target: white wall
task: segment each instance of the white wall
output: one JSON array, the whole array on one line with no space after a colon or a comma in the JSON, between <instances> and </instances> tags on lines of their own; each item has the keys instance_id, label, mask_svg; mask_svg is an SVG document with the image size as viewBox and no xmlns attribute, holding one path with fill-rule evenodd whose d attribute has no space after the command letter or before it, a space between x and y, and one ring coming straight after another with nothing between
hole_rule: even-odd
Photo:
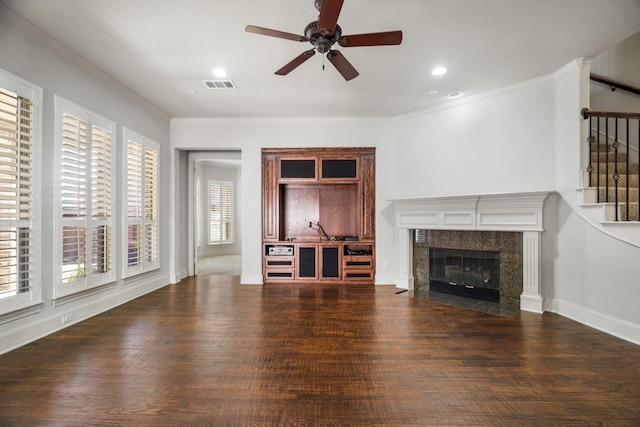
<instances>
[{"instance_id":1,"label":"white wall","mask_svg":"<svg viewBox=\"0 0 640 427\"><path fill-rule=\"evenodd\" d=\"M545 233L542 277L546 308L634 342L640 342L640 312L636 303L640 300L640 279L634 267L640 257L640 250L597 231L576 214L576 190L580 185L581 149L586 134L586 122L579 117L580 108L588 105L588 65L576 60L552 76L525 83L474 99L402 118L398 122L395 197L409 197L545 190L558 191L555 209L546 211L553 216Z\"/></svg>"},{"instance_id":2,"label":"white wall","mask_svg":"<svg viewBox=\"0 0 640 427\"><path fill-rule=\"evenodd\" d=\"M637 33L608 50L597 56L591 62L591 73L613 81L635 87L640 89L640 32ZM635 112L640 111L640 96L620 89L612 92L608 86L594 82L590 84L591 92L590 100L592 109L608 111L626 111Z\"/></svg>"},{"instance_id":3,"label":"white wall","mask_svg":"<svg viewBox=\"0 0 640 427\"><path fill-rule=\"evenodd\" d=\"M116 123L117 127L114 158L121 159L121 142L123 126L160 143L160 186L168 189L169 179L169 118L68 51L0 4L0 68L43 88L43 129L42 154L42 170L43 182L41 198L42 232L42 247L41 282L43 302L36 313L15 319L5 316L0 317L0 353L4 352L62 328L61 315L72 314L74 323L168 284L169 239L161 238L160 255L161 269L155 273L123 284L122 280L117 280L112 287L96 294L63 302L53 300L54 268L53 247L53 231L55 177L53 168L54 150L54 96L59 95ZM170 217L168 198L162 197L160 201L160 236L168 229ZM116 189L122 186L122 168L118 167ZM114 242L118 249L121 244L121 233L114 232ZM121 255L116 255L117 278L121 277L120 270ZM115 212L121 212L121 201L119 195Z\"/></svg>"},{"instance_id":4,"label":"white wall","mask_svg":"<svg viewBox=\"0 0 640 427\"><path fill-rule=\"evenodd\" d=\"M394 125L392 120L375 118L361 119L329 119L319 118L297 119L173 119L171 125L171 142L174 149L185 150L242 150L242 186L241 203L243 207L240 217L242 232L242 271L241 282L248 284L262 284L262 212L261 208L262 186L262 174L261 149L277 147L347 147L351 146L376 147L376 184L377 238L376 246L378 266L386 262L390 265L387 270L378 269L376 283L393 284L395 279L395 261L392 222L392 218L386 210L393 191L392 185L395 164Z\"/></svg>"},{"instance_id":5,"label":"white wall","mask_svg":"<svg viewBox=\"0 0 640 427\"><path fill-rule=\"evenodd\" d=\"M549 77L471 99L411 115L399 120L397 140L396 197L443 196L524 191L552 190L554 186L554 130L553 126L554 94L553 80Z\"/></svg>"}]
</instances>

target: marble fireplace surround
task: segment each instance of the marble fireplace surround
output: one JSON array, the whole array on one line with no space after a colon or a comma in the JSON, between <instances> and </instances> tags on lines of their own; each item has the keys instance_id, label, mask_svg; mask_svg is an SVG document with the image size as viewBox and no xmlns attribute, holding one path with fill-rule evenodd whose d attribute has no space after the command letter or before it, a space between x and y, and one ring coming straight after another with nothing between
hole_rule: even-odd
<instances>
[{"instance_id":1,"label":"marble fireplace surround","mask_svg":"<svg viewBox=\"0 0 640 427\"><path fill-rule=\"evenodd\" d=\"M533 192L488 194L459 196L395 199L390 201L395 211L395 227L399 237L399 275L396 282L397 287L414 290L413 261L413 230L496 231L522 232L522 293L520 297L520 310L542 313L544 309L541 281L541 241L544 228L544 218L545 204L550 204L554 193L550 191Z\"/></svg>"}]
</instances>

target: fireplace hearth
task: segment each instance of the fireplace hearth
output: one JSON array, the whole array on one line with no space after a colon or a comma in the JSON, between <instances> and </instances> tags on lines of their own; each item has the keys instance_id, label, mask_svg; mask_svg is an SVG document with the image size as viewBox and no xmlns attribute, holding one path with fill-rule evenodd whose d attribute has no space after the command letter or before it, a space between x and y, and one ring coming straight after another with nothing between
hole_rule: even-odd
<instances>
[{"instance_id":1,"label":"fireplace hearth","mask_svg":"<svg viewBox=\"0 0 640 427\"><path fill-rule=\"evenodd\" d=\"M500 302L500 252L430 247L429 252L429 288L431 292L436 292L487 301Z\"/></svg>"}]
</instances>

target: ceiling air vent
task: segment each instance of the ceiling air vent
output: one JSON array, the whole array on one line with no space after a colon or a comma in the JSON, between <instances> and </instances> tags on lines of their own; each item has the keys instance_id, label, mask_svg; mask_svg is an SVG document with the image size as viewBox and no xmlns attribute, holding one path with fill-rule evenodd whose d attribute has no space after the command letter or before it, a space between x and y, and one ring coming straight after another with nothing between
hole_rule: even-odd
<instances>
[{"instance_id":1,"label":"ceiling air vent","mask_svg":"<svg viewBox=\"0 0 640 427\"><path fill-rule=\"evenodd\" d=\"M204 84L210 89L236 89L236 87L234 83L230 80L203 80Z\"/></svg>"}]
</instances>

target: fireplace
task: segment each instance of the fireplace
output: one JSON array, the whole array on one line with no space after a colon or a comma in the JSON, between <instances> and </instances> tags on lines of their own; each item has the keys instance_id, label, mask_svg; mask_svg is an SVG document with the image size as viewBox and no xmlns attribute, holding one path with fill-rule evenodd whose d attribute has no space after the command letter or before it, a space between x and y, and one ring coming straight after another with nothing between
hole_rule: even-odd
<instances>
[{"instance_id":1,"label":"fireplace","mask_svg":"<svg viewBox=\"0 0 640 427\"><path fill-rule=\"evenodd\" d=\"M494 302L500 302L500 252L444 248L429 248L429 291Z\"/></svg>"},{"instance_id":2,"label":"fireplace","mask_svg":"<svg viewBox=\"0 0 640 427\"><path fill-rule=\"evenodd\" d=\"M429 291L429 247L495 251L500 253L499 280L500 287L499 306L511 306L516 309L542 313L544 309L542 281L551 277L542 269L543 258L552 256L553 228L547 241L543 241L545 226L555 227L553 220L555 214L554 191L535 191L533 192L484 194L476 195L421 197L391 200L395 215L395 227L398 239L398 274L395 281L396 286L416 292L423 290ZM424 243L413 242L417 231L427 234ZM451 233L436 236L432 233Z\"/></svg>"}]
</instances>

